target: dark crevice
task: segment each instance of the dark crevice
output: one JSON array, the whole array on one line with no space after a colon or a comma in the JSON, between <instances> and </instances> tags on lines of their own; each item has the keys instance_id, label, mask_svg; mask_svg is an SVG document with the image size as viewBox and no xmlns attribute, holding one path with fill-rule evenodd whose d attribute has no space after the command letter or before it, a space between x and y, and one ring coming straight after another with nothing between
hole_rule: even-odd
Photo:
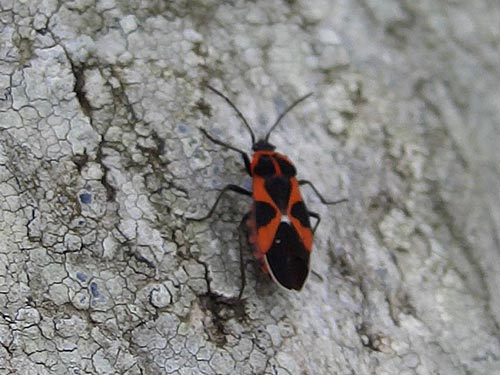
<instances>
[{"instance_id":1,"label":"dark crevice","mask_svg":"<svg viewBox=\"0 0 500 375\"><path fill-rule=\"evenodd\" d=\"M127 110L127 114L130 114L131 125L134 126L138 122L140 117L137 114L126 92L126 86L123 82L119 72L112 68L111 72L111 76L116 79L119 85L115 87L109 83L108 84L112 92L114 98L116 98Z\"/></svg>"},{"instance_id":2,"label":"dark crevice","mask_svg":"<svg viewBox=\"0 0 500 375\"><path fill-rule=\"evenodd\" d=\"M27 236L30 241L38 241L40 240L40 236L36 236L31 233L31 229L30 227L31 223L35 220L36 216L36 209L34 206L28 205L29 206L30 206L32 210L31 212L31 216L28 220L26 224Z\"/></svg>"},{"instance_id":3,"label":"dark crevice","mask_svg":"<svg viewBox=\"0 0 500 375\"><path fill-rule=\"evenodd\" d=\"M212 342L222 347L227 343L227 338L230 334L229 330L225 327L227 322L233 319L242 319L245 314L245 301L226 297L213 293L209 291L209 292L203 295L199 296L200 304L201 309L211 318L209 321L204 321L204 327Z\"/></svg>"},{"instance_id":4,"label":"dark crevice","mask_svg":"<svg viewBox=\"0 0 500 375\"><path fill-rule=\"evenodd\" d=\"M75 154L72 158L73 163L75 164L80 174L82 170L82 169L87 163L89 161L89 157L85 148L83 154Z\"/></svg>"},{"instance_id":5,"label":"dark crevice","mask_svg":"<svg viewBox=\"0 0 500 375\"><path fill-rule=\"evenodd\" d=\"M165 140L159 137L157 133L153 130L151 133L151 138L154 143L154 147L148 147L137 144L136 147L141 150L144 155L147 155L148 159L148 164L154 167L159 166L162 171L164 167L170 163L162 160L161 157L165 152Z\"/></svg>"},{"instance_id":6,"label":"dark crevice","mask_svg":"<svg viewBox=\"0 0 500 375\"><path fill-rule=\"evenodd\" d=\"M226 336L231 335L225 326L227 321L235 318L241 320L245 315L245 300L236 298L227 297L216 293L211 290L210 285L211 280L206 263L197 261L205 268L205 278L207 285L208 292L199 296L200 306L202 310L211 318L209 322L204 322L204 326L206 331L209 336L211 341L220 346L224 346L227 342Z\"/></svg>"},{"instance_id":7,"label":"dark crevice","mask_svg":"<svg viewBox=\"0 0 500 375\"><path fill-rule=\"evenodd\" d=\"M92 109L89 101L86 95L85 86L85 65L82 63L81 65L77 65L67 56L70 63L71 69L75 78L75 83L73 89L79 102L81 108L84 114L92 121Z\"/></svg>"},{"instance_id":8,"label":"dark crevice","mask_svg":"<svg viewBox=\"0 0 500 375\"><path fill-rule=\"evenodd\" d=\"M87 97L85 89L85 75L86 65L82 62L78 63L73 60L70 54L63 43L52 33L51 33L52 37L62 48L70 65L75 80L73 90L76 95L76 97L85 116L87 116L91 125L92 125L92 108L90 102ZM44 32L51 32L47 27Z\"/></svg>"},{"instance_id":9,"label":"dark crevice","mask_svg":"<svg viewBox=\"0 0 500 375\"><path fill-rule=\"evenodd\" d=\"M42 26L44 27L37 28L35 27L36 32L41 35L45 35L50 31L49 26L50 21L50 17L49 16L46 20L44 25Z\"/></svg>"},{"instance_id":10,"label":"dark crevice","mask_svg":"<svg viewBox=\"0 0 500 375\"><path fill-rule=\"evenodd\" d=\"M203 97L196 102L194 108L199 111L205 116L207 117L211 117L212 115L211 106L205 101Z\"/></svg>"},{"instance_id":11,"label":"dark crevice","mask_svg":"<svg viewBox=\"0 0 500 375\"><path fill-rule=\"evenodd\" d=\"M103 147L106 143L102 138L97 149L96 156L96 161L101 165L103 170L103 174L100 180L101 184L103 185L106 190L106 195L108 203L116 199L116 188L109 183L108 178L109 169L103 161L104 156L103 153Z\"/></svg>"}]
</instances>

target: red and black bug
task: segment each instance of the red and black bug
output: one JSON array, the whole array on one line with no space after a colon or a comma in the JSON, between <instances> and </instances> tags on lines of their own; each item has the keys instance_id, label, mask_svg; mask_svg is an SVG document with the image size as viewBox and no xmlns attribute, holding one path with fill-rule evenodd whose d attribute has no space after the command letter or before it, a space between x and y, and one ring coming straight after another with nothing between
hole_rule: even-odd
<instances>
[{"instance_id":1,"label":"red and black bug","mask_svg":"<svg viewBox=\"0 0 500 375\"><path fill-rule=\"evenodd\" d=\"M209 89L222 98L232 107L251 135L253 155L251 160L245 151L213 137L203 129L200 129L206 137L216 144L240 153L247 172L252 178L252 191L233 184L226 185L220 192L215 202L207 214L200 218L191 218L191 220L201 221L210 217L215 210L222 196L229 191L252 197L253 201L250 211L244 216L240 224L240 267L242 280L239 298L241 297L245 284L244 269L241 252L243 233L248 232L248 240L254 250L256 258L261 261L264 269L276 283L287 289L302 290L310 269L310 255L313 244L313 236L320 221L320 215L307 209L302 198L299 187L303 185L309 185L323 204L332 205L348 200L326 201L310 181L304 180L297 180L295 167L286 156L275 151L275 146L269 142L270 135L286 114L312 94L312 92L296 100L280 114L265 136L257 141L251 127L243 115L227 96L216 89L207 85ZM312 216L316 221L313 228L310 222Z\"/></svg>"}]
</instances>

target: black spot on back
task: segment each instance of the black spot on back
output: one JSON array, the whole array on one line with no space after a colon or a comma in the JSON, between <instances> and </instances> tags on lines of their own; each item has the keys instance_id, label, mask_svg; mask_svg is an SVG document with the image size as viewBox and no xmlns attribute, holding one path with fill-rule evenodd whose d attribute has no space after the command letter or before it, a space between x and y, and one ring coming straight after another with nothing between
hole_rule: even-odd
<instances>
[{"instance_id":1,"label":"black spot on back","mask_svg":"<svg viewBox=\"0 0 500 375\"><path fill-rule=\"evenodd\" d=\"M289 178L282 176L276 176L265 179L265 188L268 193L280 210L280 211L285 212L290 198L291 188L290 182Z\"/></svg>"},{"instance_id":2,"label":"black spot on back","mask_svg":"<svg viewBox=\"0 0 500 375\"><path fill-rule=\"evenodd\" d=\"M254 203L254 207L256 220L256 224L257 228L259 228L268 224L276 215L276 213L273 207L269 204L265 202L257 201L255 202Z\"/></svg>"},{"instance_id":3,"label":"black spot on back","mask_svg":"<svg viewBox=\"0 0 500 375\"><path fill-rule=\"evenodd\" d=\"M303 201L300 201L295 203L292 207L291 211L291 215L300 221L300 222L303 227L310 228L310 221L309 217L310 217L309 213Z\"/></svg>"},{"instance_id":4,"label":"black spot on back","mask_svg":"<svg viewBox=\"0 0 500 375\"><path fill-rule=\"evenodd\" d=\"M276 174L276 171L272 161L271 157L267 155L264 155L259 158L257 163L253 171L254 174L258 176L265 177L271 176Z\"/></svg>"},{"instance_id":5,"label":"black spot on back","mask_svg":"<svg viewBox=\"0 0 500 375\"><path fill-rule=\"evenodd\" d=\"M282 174L286 176L290 176L291 177L296 176L296 169L293 164L281 158L277 157L275 157L275 161L276 160L278 164Z\"/></svg>"},{"instance_id":6,"label":"black spot on back","mask_svg":"<svg viewBox=\"0 0 500 375\"><path fill-rule=\"evenodd\" d=\"M302 243L296 231L287 223L282 222L278 228L273 244L266 254L266 258L271 272L276 280L285 288L290 289L300 290L305 282L309 271L309 259L310 255Z\"/></svg>"}]
</instances>

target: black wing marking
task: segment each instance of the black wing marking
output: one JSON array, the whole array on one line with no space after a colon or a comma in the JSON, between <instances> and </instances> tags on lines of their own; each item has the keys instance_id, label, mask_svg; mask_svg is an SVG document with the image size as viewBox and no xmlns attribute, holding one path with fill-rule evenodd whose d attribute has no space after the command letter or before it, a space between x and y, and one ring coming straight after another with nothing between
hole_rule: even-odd
<instances>
[{"instance_id":1,"label":"black wing marking","mask_svg":"<svg viewBox=\"0 0 500 375\"><path fill-rule=\"evenodd\" d=\"M307 278L309 271L309 264L310 254L306 249L300 240L299 236L295 229L288 223L282 222L279 226L272 246L265 255L265 260L272 278L276 282L285 288L290 289L301 290Z\"/></svg>"}]
</instances>

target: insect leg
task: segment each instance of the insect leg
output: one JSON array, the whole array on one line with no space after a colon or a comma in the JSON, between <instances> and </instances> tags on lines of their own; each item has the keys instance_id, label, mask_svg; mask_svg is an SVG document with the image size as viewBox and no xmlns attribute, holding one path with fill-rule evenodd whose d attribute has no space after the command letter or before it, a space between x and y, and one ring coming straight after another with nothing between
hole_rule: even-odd
<instances>
[{"instance_id":1,"label":"insect leg","mask_svg":"<svg viewBox=\"0 0 500 375\"><path fill-rule=\"evenodd\" d=\"M244 162L245 168L248 174L251 175L250 162L250 160L247 154L242 150L236 147L217 139L210 135L205 129L201 128L200 127L200 131L210 140L214 143L219 145L237 152L241 154L242 157Z\"/></svg>"},{"instance_id":2,"label":"insect leg","mask_svg":"<svg viewBox=\"0 0 500 375\"><path fill-rule=\"evenodd\" d=\"M242 248L247 244L246 240L247 236L246 227L246 222L249 216L249 213L246 213L242 219L239 225L239 234L240 256L240 272L241 282L239 294L237 299L240 300L242 296L244 289L246 285L245 266L243 257L243 253Z\"/></svg>"},{"instance_id":3,"label":"insect leg","mask_svg":"<svg viewBox=\"0 0 500 375\"><path fill-rule=\"evenodd\" d=\"M313 190L323 204L328 205L333 205L344 202L347 202L348 200L347 198L343 198L335 201L328 201L321 195L317 189L310 181L306 180L300 180L298 181L299 185L309 185Z\"/></svg>"},{"instance_id":4,"label":"insect leg","mask_svg":"<svg viewBox=\"0 0 500 375\"><path fill-rule=\"evenodd\" d=\"M321 220L321 216L317 213L309 211L308 212L309 216L315 218L316 220L316 222L312 230L313 234L314 235L317 228Z\"/></svg>"},{"instance_id":5,"label":"insect leg","mask_svg":"<svg viewBox=\"0 0 500 375\"><path fill-rule=\"evenodd\" d=\"M189 217L188 220L195 221L202 221L210 217L211 217L217 206L220 200L225 193L229 191L232 191L242 195L251 196L252 194L251 192L237 185L229 184L228 184L221 190L215 202L209 211L205 216L198 218Z\"/></svg>"}]
</instances>

